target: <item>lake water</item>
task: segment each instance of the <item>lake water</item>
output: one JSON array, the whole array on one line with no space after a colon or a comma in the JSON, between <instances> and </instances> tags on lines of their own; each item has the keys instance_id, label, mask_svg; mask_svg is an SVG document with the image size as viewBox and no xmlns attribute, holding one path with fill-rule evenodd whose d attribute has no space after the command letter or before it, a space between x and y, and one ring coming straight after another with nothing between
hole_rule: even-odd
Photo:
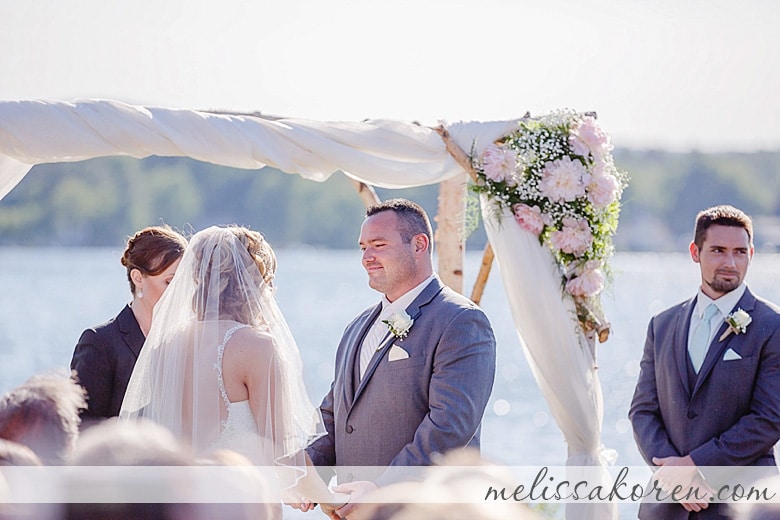
<instances>
[{"instance_id":1,"label":"lake water","mask_svg":"<svg viewBox=\"0 0 780 520\"><path fill-rule=\"evenodd\" d=\"M0 248L0 393L4 393L32 375L45 370L68 367L73 348L82 330L113 317L128 300L129 290L118 249ZM614 284L602 301L613 328L609 341L599 346L599 371L604 397L603 444L618 452L617 464L642 466L626 416L635 383L648 320L656 312L694 294L699 280L698 267L687 254L619 253L613 258ZM344 327L363 308L378 301L378 295L367 286L358 251L296 249L278 251L277 296L302 353L307 386L313 401L317 404L330 386L335 349ZM481 305L492 321L498 343L498 366L494 390L483 422L483 456L510 466L564 465L566 458L566 446L527 365L512 322L498 271L494 265ZM780 303L780 255L756 254L747 281L755 293ZM466 294L470 292L481 260L481 252L468 252L466 258Z\"/></svg>"}]
</instances>

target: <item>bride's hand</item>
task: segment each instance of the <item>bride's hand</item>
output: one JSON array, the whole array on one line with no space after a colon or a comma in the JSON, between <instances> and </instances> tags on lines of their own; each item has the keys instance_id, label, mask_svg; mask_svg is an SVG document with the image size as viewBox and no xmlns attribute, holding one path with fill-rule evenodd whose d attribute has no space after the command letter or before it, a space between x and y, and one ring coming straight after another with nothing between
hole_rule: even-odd
<instances>
[{"instance_id":1,"label":"bride's hand","mask_svg":"<svg viewBox=\"0 0 780 520\"><path fill-rule=\"evenodd\" d=\"M285 490L282 497L282 502L286 505L294 509L304 512L310 511L316 508L317 504L309 499L297 493L293 490Z\"/></svg>"}]
</instances>

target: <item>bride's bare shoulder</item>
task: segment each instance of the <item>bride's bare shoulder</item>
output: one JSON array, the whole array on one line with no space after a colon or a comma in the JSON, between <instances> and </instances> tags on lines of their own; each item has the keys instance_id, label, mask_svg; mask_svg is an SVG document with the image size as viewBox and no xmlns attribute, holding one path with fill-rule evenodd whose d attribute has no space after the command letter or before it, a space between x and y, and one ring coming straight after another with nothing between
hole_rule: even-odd
<instances>
[{"instance_id":1,"label":"bride's bare shoulder","mask_svg":"<svg viewBox=\"0 0 780 520\"><path fill-rule=\"evenodd\" d=\"M273 337L266 331L260 330L253 327L242 327L235 332L226 346L226 351L229 349L241 352L245 352L248 355L256 355L267 351L270 352L273 348Z\"/></svg>"}]
</instances>

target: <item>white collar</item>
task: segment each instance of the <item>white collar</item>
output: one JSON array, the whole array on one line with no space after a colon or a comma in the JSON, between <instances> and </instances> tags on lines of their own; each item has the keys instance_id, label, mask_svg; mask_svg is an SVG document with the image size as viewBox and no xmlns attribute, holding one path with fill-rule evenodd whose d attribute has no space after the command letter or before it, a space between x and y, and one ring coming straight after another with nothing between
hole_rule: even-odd
<instances>
[{"instance_id":1,"label":"white collar","mask_svg":"<svg viewBox=\"0 0 780 520\"><path fill-rule=\"evenodd\" d=\"M698 318L702 318L705 310L713 302L721 313L722 316L726 316L732 311L744 294L747 285L743 282L742 284L732 291L722 296L716 300L713 300L705 294L700 288L698 292L696 305L694 312Z\"/></svg>"},{"instance_id":2,"label":"white collar","mask_svg":"<svg viewBox=\"0 0 780 520\"><path fill-rule=\"evenodd\" d=\"M383 296L382 301L382 314L390 314L404 310L410 305L436 276L435 272L422 282L398 298L393 302L389 301L386 296Z\"/></svg>"}]
</instances>

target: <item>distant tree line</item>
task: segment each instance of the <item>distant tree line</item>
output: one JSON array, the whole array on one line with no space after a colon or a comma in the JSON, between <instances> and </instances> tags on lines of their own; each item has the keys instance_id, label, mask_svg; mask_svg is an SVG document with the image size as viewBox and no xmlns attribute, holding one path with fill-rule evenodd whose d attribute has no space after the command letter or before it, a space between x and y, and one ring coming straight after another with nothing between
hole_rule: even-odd
<instances>
[{"instance_id":1,"label":"distant tree line","mask_svg":"<svg viewBox=\"0 0 780 520\"><path fill-rule=\"evenodd\" d=\"M214 224L238 223L262 231L276 248L304 246L336 248L354 248L364 210L351 182L340 172L321 184L269 168L261 170L239 170L181 158L152 157L144 160L112 157L73 163L38 164L11 193L0 201L0 245L95 246L120 246L136 229L164 222L188 234ZM780 240L780 152L732 153L707 154L658 151L615 150L616 165L630 174L630 184L624 194L620 226L615 241L618 250L682 250L690 239L693 218L697 211L712 204L731 203L762 219L755 239L771 247ZM399 196L416 200L434 217L437 209L438 189L437 185L399 190L376 189L382 199ZM483 248L486 237L480 223L469 238L468 247ZM471 211L466 219L476 226L476 212Z\"/></svg>"}]
</instances>

